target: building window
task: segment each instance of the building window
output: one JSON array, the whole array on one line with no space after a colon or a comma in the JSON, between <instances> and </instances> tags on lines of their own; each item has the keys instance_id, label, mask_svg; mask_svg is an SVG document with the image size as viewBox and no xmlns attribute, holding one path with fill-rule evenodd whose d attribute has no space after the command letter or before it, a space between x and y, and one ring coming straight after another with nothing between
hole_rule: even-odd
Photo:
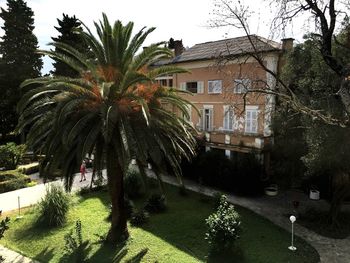
<instances>
[{"instance_id":1,"label":"building window","mask_svg":"<svg viewBox=\"0 0 350 263\"><path fill-rule=\"evenodd\" d=\"M199 129L203 131L212 131L213 127L213 108L209 107L205 108L201 110L201 116L199 125Z\"/></svg>"},{"instance_id":2,"label":"building window","mask_svg":"<svg viewBox=\"0 0 350 263\"><path fill-rule=\"evenodd\" d=\"M223 129L229 131L233 131L234 123L234 111L232 107L227 105L225 106L224 107L224 112L223 125Z\"/></svg>"},{"instance_id":3,"label":"building window","mask_svg":"<svg viewBox=\"0 0 350 263\"><path fill-rule=\"evenodd\" d=\"M196 81L198 82L193 81L191 82L184 82L180 83L180 90L186 90L192 93L196 93L199 94L204 93L204 82L202 81Z\"/></svg>"},{"instance_id":4,"label":"building window","mask_svg":"<svg viewBox=\"0 0 350 263\"><path fill-rule=\"evenodd\" d=\"M212 80L208 81L208 94L221 94L222 92L222 80Z\"/></svg>"},{"instance_id":5,"label":"building window","mask_svg":"<svg viewBox=\"0 0 350 263\"><path fill-rule=\"evenodd\" d=\"M245 124L245 132L248 133L257 133L258 131L258 109L246 109Z\"/></svg>"},{"instance_id":6,"label":"building window","mask_svg":"<svg viewBox=\"0 0 350 263\"><path fill-rule=\"evenodd\" d=\"M240 94L242 93L246 93L250 88L251 90L251 80L249 79L235 79L234 82L234 93Z\"/></svg>"}]
</instances>

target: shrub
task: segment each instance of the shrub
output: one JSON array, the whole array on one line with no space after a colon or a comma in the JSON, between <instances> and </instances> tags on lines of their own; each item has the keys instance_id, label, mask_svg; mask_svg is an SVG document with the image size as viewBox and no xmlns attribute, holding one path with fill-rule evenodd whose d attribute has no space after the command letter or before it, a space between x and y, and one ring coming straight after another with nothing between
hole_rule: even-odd
<instances>
[{"instance_id":1,"label":"shrub","mask_svg":"<svg viewBox=\"0 0 350 263\"><path fill-rule=\"evenodd\" d=\"M129 198L138 198L143 196L145 192L145 186L142 178L139 172L134 170L129 169L126 174L124 180L124 184L125 192Z\"/></svg>"},{"instance_id":2,"label":"shrub","mask_svg":"<svg viewBox=\"0 0 350 263\"><path fill-rule=\"evenodd\" d=\"M134 226L140 226L144 224L148 221L149 217L149 215L146 211L142 210L141 210L134 212L131 216L130 223Z\"/></svg>"},{"instance_id":3,"label":"shrub","mask_svg":"<svg viewBox=\"0 0 350 263\"><path fill-rule=\"evenodd\" d=\"M9 229L8 225L10 221L10 218L6 217L5 219L0 222L0 239L4 236L4 232ZM0 254L0 262L3 262L5 260Z\"/></svg>"},{"instance_id":4,"label":"shrub","mask_svg":"<svg viewBox=\"0 0 350 263\"><path fill-rule=\"evenodd\" d=\"M10 170L15 169L18 163L19 163L23 156L26 150L26 146L24 145L17 145L13 142L10 142L5 145L1 145L0 148L0 167L5 167L5 169Z\"/></svg>"},{"instance_id":5,"label":"shrub","mask_svg":"<svg viewBox=\"0 0 350 263\"><path fill-rule=\"evenodd\" d=\"M156 194L152 194L148 200L145 206L145 210L152 213L157 213L162 212L166 210L166 199L164 195Z\"/></svg>"},{"instance_id":6,"label":"shrub","mask_svg":"<svg viewBox=\"0 0 350 263\"><path fill-rule=\"evenodd\" d=\"M64 236L65 243L65 247L64 248L66 257L76 257L75 258L75 262L85 262L86 260L87 253L85 253L87 248L89 244L89 241L83 241L82 231L81 226L81 221L77 219L75 229L70 230L70 232ZM70 262L73 260L70 258Z\"/></svg>"},{"instance_id":7,"label":"shrub","mask_svg":"<svg viewBox=\"0 0 350 263\"><path fill-rule=\"evenodd\" d=\"M28 176L27 176L15 170L12 170L8 171L0 172L0 193L2 193L15 190L26 187L29 182L30 184L31 180Z\"/></svg>"},{"instance_id":8,"label":"shrub","mask_svg":"<svg viewBox=\"0 0 350 263\"><path fill-rule=\"evenodd\" d=\"M241 229L241 223L239 214L235 211L234 206L228 203L225 195L221 196L220 204L216 211L207 218L206 221L207 228L206 239L210 246L210 253L229 253L233 251L234 245L236 240L240 237Z\"/></svg>"},{"instance_id":9,"label":"shrub","mask_svg":"<svg viewBox=\"0 0 350 263\"><path fill-rule=\"evenodd\" d=\"M69 196L60 185L52 184L46 189L46 194L39 204L39 222L43 223L47 226L52 227L57 226L61 226L65 222L67 213L69 208L70 200Z\"/></svg>"}]
</instances>

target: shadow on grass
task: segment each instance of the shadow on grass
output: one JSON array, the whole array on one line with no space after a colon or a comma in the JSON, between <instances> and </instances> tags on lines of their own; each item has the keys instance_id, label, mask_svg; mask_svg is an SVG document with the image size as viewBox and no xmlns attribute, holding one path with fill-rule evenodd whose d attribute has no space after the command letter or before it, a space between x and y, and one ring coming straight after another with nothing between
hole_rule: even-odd
<instances>
[{"instance_id":1,"label":"shadow on grass","mask_svg":"<svg viewBox=\"0 0 350 263\"><path fill-rule=\"evenodd\" d=\"M66 254L62 256L62 257L59 261L60 263L69 262L87 262L88 255L91 250L91 247L89 242L86 241L82 243L80 247L77 248L74 252L70 254Z\"/></svg>"},{"instance_id":2,"label":"shadow on grass","mask_svg":"<svg viewBox=\"0 0 350 263\"><path fill-rule=\"evenodd\" d=\"M89 262L110 263L116 263L120 262L126 257L128 253L128 249L125 243L117 246L115 246L108 244L104 244L89 258ZM126 261L124 262L131 263L139 263L148 252L148 248L144 248L134 256Z\"/></svg>"},{"instance_id":3,"label":"shadow on grass","mask_svg":"<svg viewBox=\"0 0 350 263\"><path fill-rule=\"evenodd\" d=\"M329 215L328 211L318 211L314 209L309 209L301 215L297 223L321 235L329 238L340 239L344 239L350 236L350 212L343 212L339 214L338 221L338 225L331 225L329 221Z\"/></svg>"},{"instance_id":4,"label":"shadow on grass","mask_svg":"<svg viewBox=\"0 0 350 263\"><path fill-rule=\"evenodd\" d=\"M233 263L240 262L238 263L245 262L243 250L237 247L236 247L234 251L230 252L217 254L213 253L210 253L207 259L207 263L219 263L217 262L224 263Z\"/></svg>"},{"instance_id":5,"label":"shadow on grass","mask_svg":"<svg viewBox=\"0 0 350 263\"><path fill-rule=\"evenodd\" d=\"M54 249L50 249L47 247L38 254L34 257L34 259L41 260L45 260L45 262L48 262L53 258L54 254Z\"/></svg>"}]
</instances>

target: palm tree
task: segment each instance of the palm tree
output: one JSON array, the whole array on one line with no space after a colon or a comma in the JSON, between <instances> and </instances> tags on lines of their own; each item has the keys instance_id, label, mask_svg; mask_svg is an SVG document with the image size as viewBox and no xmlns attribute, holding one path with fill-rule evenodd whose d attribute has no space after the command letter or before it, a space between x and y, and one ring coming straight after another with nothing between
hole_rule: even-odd
<instances>
[{"instance_id":1,"label":"palm tree","mask_svg":"<svg viewBox=\"0 0 350 263\"><path fill-rule=\"evenodd\" d=\"M189 102L181 98L178 90L158 85L155 79L158 77L186 71L173 66L149 67L158 60L171 57L172 53L161 43L151 45L140 51L142 44L154 28L144 28L132 37L133 24L131 21L125 26L117 20L112 27L104 13L103 20L95 24L98 37L95 37L86 26L86 32L82 30L76 31L84 38L90 49L89 54L82 54L69 45L57 42L51 43L57 50L61 50L65 53L53 51L41 51L39 52L66 63L80 74L78 78L72 78L59 76L30 79L22 83L22 87L31 88L22 98L18 105L20 116L18 128L19 133L28 126L27 143L33 148L46 156L42 166L46 172L61 168L67 190L71 187L74 173L84 157L94 151L96 170L101 170L104 162L106 163L108 187L112 205L112 223L106 239L112 242L119 242L128 238L124 200L123 178L131 157L135 157L142 162L149 160L159 168L166 166L173 168L175 173L180 175L180 158L189 158L193 155L195 142L194 130L181 116L186 116Z\"/></svg>"}]
</instances>

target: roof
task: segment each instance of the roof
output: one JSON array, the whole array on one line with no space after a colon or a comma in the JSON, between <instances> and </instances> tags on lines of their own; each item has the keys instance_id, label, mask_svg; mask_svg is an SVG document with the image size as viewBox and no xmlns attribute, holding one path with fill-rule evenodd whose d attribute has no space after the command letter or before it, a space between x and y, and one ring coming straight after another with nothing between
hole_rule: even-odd
<instances>
[{"instance_id":1,"label":"roof","mask_svg":"<svg viewBox=\"0 0 350 263\"><path fill-rule=\"evenodd\" d=\"M234 38L197 44L190 48L184 51L181 55L174 58L172 63L176 63L192 61L213 59L230 55L242 55L250 53L254 51L252 46L247 35L246 36ZM250 35L252 42L259 52L281 51L281 44L277 42L255 35Z\"/></svg>"}]
</instances>

